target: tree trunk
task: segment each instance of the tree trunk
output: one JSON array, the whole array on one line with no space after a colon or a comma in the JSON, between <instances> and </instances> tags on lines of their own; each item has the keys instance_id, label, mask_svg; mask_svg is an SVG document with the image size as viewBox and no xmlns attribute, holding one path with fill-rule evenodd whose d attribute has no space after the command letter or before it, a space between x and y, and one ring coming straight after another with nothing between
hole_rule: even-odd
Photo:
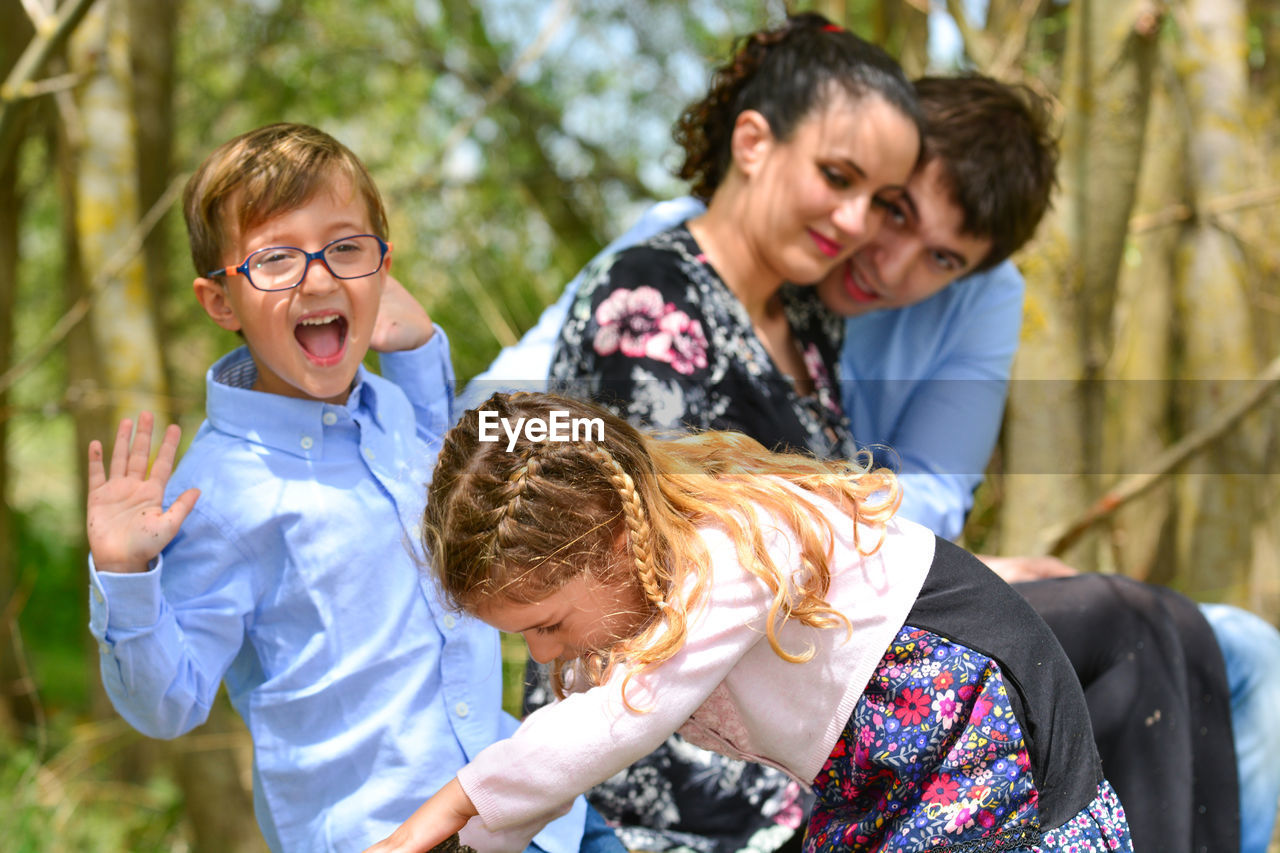
<instances>
[{"instance_id":1,"label":"tree trunk","mask_svg":"<svg viewBox=\"0 0 1280 853\"><path fill-rule=\"evenodd\" d=\"M1143 229L1130 234L1120 272L1108 379L1102 460L1108 488L1124 476L1136 473L1177 437L1170 426L1175 328L1168 322L1152 322L1153 318L1172 318L1175 314L1175 258L1180 228L1165 225ZM1174 103L1172 63L1166 61L1153 89L1149 131L1139 177L1135 220L1171 209L1185 199L1186 135ZM1110 555L1113 570L1144 580L1168 584L1176 571L1171 555L1174 497L1171 481L1165 481L1133 505L1119 510L1110 525Z\"/></svg>"},{"instance_id":2,"label":"tree trunk","mask_svg":"<svg viewBox=\"0 0 1280 853\"><path fill-rule=\"evenodd\" d=\"M89 277L113 263L143 214L139 193L158 198L169 181L168 166L172 127L167 117L172 65L172 13L144 0L102 0L87 17L73 43L75 68L96 70L79 100L82 127L94 129L80 138L75 163L74 209L79 252ZM100 382L101 395L88 395L77 419L81 426L78 443L83 448L89 435L112 436L115 422L145 409L156 412L160 424L170 419L156 301L166 289L167 253L162 237L155 237L141 256L127 260L118 276L101 284L88 320L93 333L74 362L81 377ZM224 748L192 751L185 744L155 744L125 772L149 774L155 760L167 755L184 795L197 851L261 850L261 841L252 818L252 805L231 752ZM205 732L223 733L235 727L220 706ZM101 367L100 377L87 368L85 360ZM135 109L144 118L140 125L134 122Z\"/></svg>"},{"instance_id":3,"label":"tree trunk","mask_svg":"<svg viewBox=\"0 0 1280 853\"><path fill-rule=\"evenodd\" d=\"M91 74L78 99L80 127L71 132L80 136L76 160L76 226L86 274L90 282L115 259L141 217L137 191L138 157L135 143L126 10L122 0L104 0L95 5L72 40L72 67ZM104 370L102 398L89 394L85 401L89 415L100 423L102 437L114 434L114 425L121 417L135 417L141 409L155 412L160 423L168 422L167 393L160 365L163 359L150 305L142 257L131 258L112 279L101 283L89 319L95 358Z\"/></svg>"},{"instance_id":4,"label":"tree trunk","mask_svg":"<svg viewBox=\"0 0 1280 853\"><path fill-rule=\"evenodd\" d=\"M9 480L10 471L8 430L11 395L8 388L0 388L0 741L16 734L17 724L33 722L30 696L17 658L18 646L9 632L16 631L17 558ZM17 154L21 147L15 147L12 157L0 159L0 377L13 366L18 267L18 224L23 210L17 183ZM0 78L7 76L32 34L32 28L18 3L0 4ZM22 129L16 127L15 132L21 135Z\"/></svg>"},{"instance_id":5,"label":"tree trunk","mask_svg":"<svg viewBox=\"0 0 1280 853\"><path fill-rule=\"evenodd\" d=\"M146 211L161 198L173 177L172 156L174 125L173 91L174 79L174 45L180 0L128 0L129 46L133 109L137 156L137 194L140 210ZM167 229L157 226L144 240L142 253L147 300L160 351L166 352L171 335L164 309L170 304L175 282L170 277L171 252ZM173 376L168 358L160 360L163 388L173 388ZM183 413L171 412L176 417Z\"/></svg>"},{"instance_id":6,"label":"tree trunk","mask_svg":"<svg viewBox=\"0 0 1280 853\"><path fill-rule=\"evenodd\" d=\"M1028 291L1023 343L1016 362L1006 440L1007 477L1003 551L1016 554L1042 550L1041 531L1048 524L1076 514L1100 485L1095 462L1102 439L1103 384L1117 280L1141 156L1155 45L1155 22L1145 19L1141 0L1107 3L1081 0L1073 4L1065 67L1062 196L1044 229L1048 238L1037 247L1048 256L1027 264ZM1097 566L1096 555L1084 550L1069 556L1084 568Z\"/></svg>"},{"instance_id":7,"label":"tree trunk","mask_svg":"<svg viewBox=\"0 0 1280 853\"><path fill-rule=\"evenodd\" d=\"M1179 402L1183 433L1202 425L1238 387L1238 380L1255 376L1260 365L1243 268L1243 256L1222 226L1225 221L1202 215L1187 228L1181 243L1179 297L1183 312L1183 360ZM1213 454L1193 460L1177 484L1181 503L1177 540L1180 579L1193 594L1213 599L1244 602L1253 555L1258 493L1265 437L1256 415L1226 437ZM1245 189L1248 178L1243 169L1246 156L1244 115L1247 95L1247 70L1241 48L1246 39L1246 16L1244 0L1188 0L1182 30L1184 85L1190 122L1190 180L1195 209L1203 210L1206 202Z\"/></svg>"}]
</instances>

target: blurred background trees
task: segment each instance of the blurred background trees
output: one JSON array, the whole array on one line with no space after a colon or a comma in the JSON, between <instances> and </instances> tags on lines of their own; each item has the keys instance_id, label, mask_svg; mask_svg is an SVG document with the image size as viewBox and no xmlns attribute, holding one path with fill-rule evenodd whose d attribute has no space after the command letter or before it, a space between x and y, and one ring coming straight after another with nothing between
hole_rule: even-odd
<instances>
[{"instance_id":1,"label":"blurred background trees","mask_svg":"<svg viewBox=\"0 0 1280 853\"><path fill-rule=\"evenodd\" d=\"M678 194L669 126L737 34L780 19L788 9L815 8L886 47L914 74L973 67L1051 96L1062 128L1061 192L1035 243L1017 258L1029 280L1026 324L1002 443L965 536L970 546L998 554L1055 550L1076 565L1166 582L1194 597L1242 604L1274 622L1280 617L1280 490L1274 360L1280 355L1280 169L1280 5L1273 0L815 0L811 3L751 0L387 0L361 4L316 0L0 0L0 597L0 815L0 850L259 851L242 727L223 706L208 725L173 743L149 742L127 731L102 698L86 621L83 528L83 451L90 437L110 438L116 419L146 406L193 432L201 417L204 369L236 341L202 319L188 291L192 276L177 200L185 176L216 143L264 122L293 119L321 126L351 146L369 165L391 208L396 273L450 332L460 380L470 377L520 334L596 249L627 226L649 200ZM1198 449L1164 472L1162 451L1209 430ZM1250 394L1256 405L1222 427L1223 413Z\"/></svg>"}]
</instances>

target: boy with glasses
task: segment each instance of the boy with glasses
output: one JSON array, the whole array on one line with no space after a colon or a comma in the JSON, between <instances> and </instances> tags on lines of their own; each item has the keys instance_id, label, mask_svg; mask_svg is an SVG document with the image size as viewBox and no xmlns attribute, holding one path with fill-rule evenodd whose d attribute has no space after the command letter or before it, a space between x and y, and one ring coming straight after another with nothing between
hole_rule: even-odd
<instances>
[{"instance_id":1,"label":"boy with glasses","mask_svg":"<svg viewBox=\"0 0 1280 853\"><path fill-rule=\"evenodd\" d=\"M444 610L421 564L419 529L426 481L451 413L454 380L446 339L421 306L389 274L391 252L383 203L363 164L334 138L305 125L277 124L246 133L214 150L186 185L184 208L196 271L195 296L214 322L243 336L244 345L216 362L206 375L207 417L170 480L180 430L169 426L149 477L151 415L121 423L106 472L100 443L90 443L87 523L91 557L91 631L99 643L102 678L113 703L125 720L149 736L173 738L203 723L222 681L253 736L255 812L272 851L360 850L388 833L480 750L516 728L501 708L501 656L496 632L476 620ZM583 802L537 837L537 850L571 853L584 841ZM489 837L477 823L466 840L482 849L522 849L529 838ZM382 377L361 367L368 349L382 353ZM606 828L594 850L622 850Z\"/></svg>"}]
</instances>

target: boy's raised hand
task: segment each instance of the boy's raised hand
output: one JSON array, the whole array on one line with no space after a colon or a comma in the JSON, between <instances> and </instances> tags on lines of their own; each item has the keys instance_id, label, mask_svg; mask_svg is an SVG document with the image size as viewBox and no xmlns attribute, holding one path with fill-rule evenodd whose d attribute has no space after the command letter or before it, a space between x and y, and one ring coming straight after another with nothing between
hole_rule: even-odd
<instances>
[{"instance_id":1,"label":"boy's raised hand","mask_svg":"<svg viewBox=\"0 0 1280 853\"><path fill-rule=\"evenodd\" d=\"M385 283L370 343L371 348L378 352L391 352L412 350L424 345L434 335L434 326L423 306L392 276L388 273Z\"/></svg>"},{"instance_id":2,"label":"boy's raised hand","mask_svg":"<svg viewBox=\"0 0 1280 853\"><path fill-rule=\"evenodd\" d=\"M146 571L149 564L174 537L198 498L199 490L191 488L179 496L166 511L162 504L165 486L172 471L181 433L177 425L168 425L149 476L147 471L151 446L152 414L144 412L139 415L137 432L130 441L133 424L129 419L120 421L108 469L104 473L102 444L91 440L88 450L88 495L86 516L88 540L96 569L102 572L137 573Z\"/></svg>"}]
</instances>

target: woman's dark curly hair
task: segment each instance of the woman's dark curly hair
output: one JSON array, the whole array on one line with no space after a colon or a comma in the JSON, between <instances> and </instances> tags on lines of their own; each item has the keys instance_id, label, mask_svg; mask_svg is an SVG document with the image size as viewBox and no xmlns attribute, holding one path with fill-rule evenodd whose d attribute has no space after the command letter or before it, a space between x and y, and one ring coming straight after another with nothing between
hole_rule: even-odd
<instances>
[{"instance_id":1,"label":"woman's dark curly hair","mask_svg":"<svg viewBox=\"0 0 1280 853\"><path fill-rule=\"evenodd\" d=\"M775 138L786 141L801 121L838 91L858 100L871 92L885 99L921 129L923 124L913 87L896 61L881 49L814 12L792 16L778 29L758 31L742 38L728 62L715 70L707 95L684 109L672 132L686 156L677 176L690 182L692 195L708 202L727 172L731 157L731 138L736 118L743 110L756 110L765 117Z\"/></svg>"}]
</instances>

